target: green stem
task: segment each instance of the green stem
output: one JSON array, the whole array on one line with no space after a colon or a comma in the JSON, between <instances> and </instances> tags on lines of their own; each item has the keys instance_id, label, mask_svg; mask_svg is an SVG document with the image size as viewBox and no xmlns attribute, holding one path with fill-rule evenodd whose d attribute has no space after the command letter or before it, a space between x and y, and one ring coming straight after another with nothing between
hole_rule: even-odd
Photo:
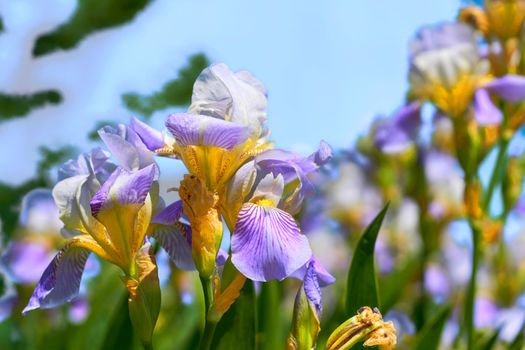
<instances>
[{"instance_id":1,"label":"green stem","mask_svg":"<svg viewBox=\"0 0 525 350\"><path fill-rule=\"evenodd\" d=\"M489 208L495 188L498 183L501 179L503 173L505 160L506 160L506 153L510 140L506 138L502 137L500 140L498 148L498 153L496 161L490 178L489 183L484 196L482 206L482 208L486 213Z\"/></svg>"},{"instance_id":2,"label":"green stem","mask_svg":"<svg viewBox=\"0 0 525 350\"><path fill-rule=\"evenodd\" d=\"M472 263L471 274L466 297L464 318L467 335L467 350L474 350L474 308L477 284L477 272L481 256L481 232L478 225L471 221L469 221L472 232Z\"/></svg>"},{"instance_id":3,"label":"green stem","mask_svg":"<svg viewBox=\"0 0 525 350\"><path fill-rule=\"evenodd\" d=\"M213 304L213 287L211 278L206 278L200 277L201 282L203 289L204 298L205 306L205 324L204 331L201 338L199 348L201 350L206 350L210 349L217 324L216 322L208 320L208 316L210 309Z\"/></svg>"}]
</instances>

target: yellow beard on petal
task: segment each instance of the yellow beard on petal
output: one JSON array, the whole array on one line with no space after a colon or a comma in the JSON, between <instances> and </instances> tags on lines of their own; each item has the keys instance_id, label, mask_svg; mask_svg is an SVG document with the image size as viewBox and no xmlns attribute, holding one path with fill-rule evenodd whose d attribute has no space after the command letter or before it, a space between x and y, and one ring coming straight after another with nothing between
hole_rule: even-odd
<instances>
[{"instance_id":1,"label":"yellow beard on petal","mask_svg":"<svg viewBox=\"0 0 525 350\"><path fill-rule=\"evenodd\" d=\"M450 89L441 84L436 84L429 90L429 98L442 112L451 117L459 117L463 115L471 103L477 84L478 78L467 75L463 75L458 80L454 86Z\"/></svg>"},{"instance_id":2,"label":"yellow beard on petal","mask_svg":"<svg viewBox=\"0 0 525 350\"><path fill-rule=\"evenodd\" d=\"M271 144L254 139L249 139L245 142L240 144L229 150L220 147L196 145L180 146L176 144L173 146L176 153L182 160L188 169L190 173L194 175L205 182L209 190L214 191L220 191L224 185L247 160L259 154L270 146Z\"/></svg>"}]
</instances>

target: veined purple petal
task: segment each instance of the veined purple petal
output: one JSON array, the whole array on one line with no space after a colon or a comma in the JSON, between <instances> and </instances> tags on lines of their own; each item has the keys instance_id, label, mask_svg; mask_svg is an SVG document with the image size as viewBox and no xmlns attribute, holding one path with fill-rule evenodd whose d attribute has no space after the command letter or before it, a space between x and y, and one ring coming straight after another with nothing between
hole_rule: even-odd
<instances>
[{"instance_id":1,"label":"veined purple petal","mask_svg":"<svg viewBox=\"0 0 525 350\"><path fill-rule=\"evenodd\" d=\"M206 116L186 113L177 113L169 116L166 125L168 129L174 136L177 143L183 146L190 145L200 145L220 147L226 149L230 149L245 141L249 135L249 131L246 126Z\"/></svg>"},{"instance_id":2,"label":"veined purple petal","mask_svg":"<svg viewBox=\"0 0 525 350\"><path fill-rule=\"evenodd\" d=\"M152 219L152 223L167 225L171 225L179 221L183 214L183 209L182 202L183 201L179 200L167 206L158 214Z\"/></svg>"},{"instance_id":3,"label":"veined purple petal","mask_svg":"<svg viewBox=\"0 0 525 350\"><path fill-rule=\"evenodd\" d=\"M154 163L149 166L137 171L130 172L122 168L118 168L102 186L92 199L90 203L93 216L97 216L101 209L106 208L111 208L116 200L119 205L136 204L143 204L151 188L153 182L158 171ZM111 191L114 195L110 196Z\"/></svg>"},{"instance_id":4,"label":"veined purple petal","mask_svg":"<svg viewBox=\"0 0 525 350\"><path fill-rule=\"evenodd\" d=\"M155 229L152 235L166 251L179 269L190 271L195 270L195 267L192 255L191 240L191 230L190 226L182 223L178 223L170 225L158 225Z\"/></svg>"},{"instance_id":5,"label":"veined purple petal","mask_svg":"<svg viewBox=\"0 0 525 350\"><path fill-rule=\"evenodd\" d=\"M132 117L131 120L130 127L140 138L144 144L150 151L154 151L165 146L165 144L162 133L160 131L156 130L145 123L134 117Z\"/></svg>"},{"instance_id":6,"label":"veined purple petal","mask_svg":"<svg viewBox=\"0 0 525 350\"><path fill-rule=\"evenodd\" d=\"M315 272L317 276L318 282L321 288L329 285L335 282L335 277L330 274L319 261L316 257L312 255L312 257L306 263L293 273L289 276L291 277L303 280L306 278L307 270L310 265Z\"/></svg>"},{"instance_id":7,"label":"veined purple petal","mask_svg":"<svg viewBox=\"0 0 525 350\"><path fill-rule=\"evenodd\" d=\"M11 241L5 251L0 258L0 263L1 265L12 280L17 283L27 284L36 282L51 260L52 258L52 252L50 252L48 247L36 241Z\"/></svg>"},{"instance_id":8,"label":"veined purple petal","mask_svg":"<svg viewBox=\"0 0 525 350\"><path fill-rule=\"evenodd\" d=\"M486 89L478 89L475 94L474 99L474 116L477 121L480 125L490 125L499 124L503 118L502 113L493 103Z\"/></svg>"},{"instance_id":9,"label":"veined purple petal","mask_svg":"<svg viewBox=\"0 0 525 350\"><path fill-rule=\"evenodd\" d=\"M252 280L259 281L281 280L287 277L308 261L312 253L307 239L301 232L292 216L284 211L277 208L268 208L248 203L243 205L239 213L231 241L232 261L239 271Z\"/></svg>"},{"instance_id":10,"label":"veined purple petal","mask_svg":"<svg viewBox=\"0 0 525 350\"><path fill-rule=\"evenodd\" d=\"M110 126L106 126L98 130L99 136L109 149L113 155L118 161L121 166L129 170L134 169L138 169L140 166L140 161L135 147L130 143L126 141L127 130L125 125L120 124L116 127Z\"/></svg>"},{"instance_id":11,"label":"veined purple petal","mask_svg":"<svg viewBox=\"0 0 525 350\"><path fill-rule=\"evenodd\" d=\"M86 249L70 245L66 245L55 257L44 272L31 297L28 304L23 311L23 314L38 308L51 308L71 300L78 294L82 274L90 251Z\"/></svg>"},{"instance_id":12,"label":"veined purple petal","mask_svg":"<svg viewBox=\"0 0 525 350\"><path fill-rule=\"evenodd\" d=\"M485 88L490 92L502 98L507 101L516 103L525 100L525 77L517 75L506 75L502 77L492 80Z\"/></svg>"},{"instance_id":13,"label":"veined purple petal","mask_svg":"<svg viewBox=\"0 0 525 350\"><path fill-rule=\"evenodd\" d=\"M307 267L305 277L304 275L304 280L303 284L305 293L309 301L314 304L318 315L320 315L322 307L322 296L317 274L315 270L313 262L309 262L311 263L307 263Z\"/></svg>"}]
</instances>

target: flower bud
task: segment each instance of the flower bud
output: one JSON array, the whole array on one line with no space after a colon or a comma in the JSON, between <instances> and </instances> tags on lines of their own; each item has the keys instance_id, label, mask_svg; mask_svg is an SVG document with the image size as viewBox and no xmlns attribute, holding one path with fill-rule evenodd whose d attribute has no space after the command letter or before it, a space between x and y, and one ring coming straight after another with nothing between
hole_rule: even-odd
<instances>
[{"instance_id":1,"label":"flower bud","mask_svg":"<svg viewBox=\"0 0 525 350\"><path fill-rule=\"evenodd\" d=\"M287 340L287 350L309 350L314 348L316 343L318 334L320 331L320 323L318 311L313 301L308 298L304 287L302 285L296 296L291 330Z\"/></svg>"},{"instance_id":2,"label":"flower bud","mask_svg":"<svg viewBox=\"0 0 525 350\"><path fill-rule=\"evenodd\" d=\"M382 349L393 349L397 342L396 331L392 321L384 322L381 314L377 308L373 309L366 306L359 309L357 314L339 326L329 337L326 348L328 350L345 350L349 349L356 344L363 341L365 347L378 346Z\"/></svg>"}]
</instances>

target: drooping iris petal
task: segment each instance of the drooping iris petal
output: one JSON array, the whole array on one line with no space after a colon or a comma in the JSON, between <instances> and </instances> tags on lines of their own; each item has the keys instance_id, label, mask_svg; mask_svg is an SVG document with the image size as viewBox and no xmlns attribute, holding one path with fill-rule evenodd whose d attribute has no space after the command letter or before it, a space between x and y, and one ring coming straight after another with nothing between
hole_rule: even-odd
<instances>
[{"instance_id":1,"label":"drooping iris petal","mask_svg":"<svg viewBox=\"0 0 525 350\"><path fill-rule=\"evenodd\" d=\"M293 273L289 276L291 277L303 280L306 278L308 268L310 267L316 272L318 282L321 288L329 285L335 282L335 277L330 274L319 261L316 257L312 255L312 257L306 263Z\"/></svg>"},{"instance_id":2,"label":"drooping iris petal","mask_svg":"<svg viewBox=\"0 0 525 350\"><path fill-rule=\"evenodd\" d=\"M169 225L157 225L153 231L152 235L167 252L178 268L189 271L195 270L195 266L192 255L191 244L191 229L188 225L181 223L177 223Z\"/></svg>"},{"instance_id":3,"label":"drooping iris petal","mask_svg":"<svg viewBox=\"0 0 525 350\"><path fill-rule=\"evenodd\" d=\"M386 153L396 153L401 152L414 142L421 124L420 102L413 102L403 107L394 115L390 118L382 122L378 127L374 136L375 145L382 151Z\"/></svg>"},{"instance_id":4,"label":"drooping iris petal","mask_svg":"<svg viewBox=\"0 0 525 350\"><path fill-rule=\"evenodd\" d=\"M325 164L332 158L333 152L332 148L328 143L321 139L318 150L308 157L308 160L312 161L314 163L319 167Z\"/></svg>"},{"instance_id":5,"label":"drooping iris petal","mask_svg":"<svg viewBox=\"0 0 525 350\"><path fill-rule=\"evenodd\" d=\"M150 151L154 151L165 146L164 138L161 132L154 129L145 123L141 121L134 117L131 118L130 128L139 136L143 143Z\"/></svg>"},{"instance_id":6,"label":"drooping iris petal","mask_svg":"<svg viewBox=\"0 0 525 350\"><path fill-rule=\"evenodd\" d=\"M306 263L312 253L307 239L301 232L292 216L284 211L277 208L262 207L252 203L248 203L243 205L239 213L231 241L232 261L239 271L252 280L259 281L282 280Z\"/></svg>"},{"instance_id":7,"label":"drooping iris petal","mask_svg":"<svg viewBox=\"0 0 525 350\"><path fill-rule=\"evenodd\" d=\"M183 214L183 207L182 202L183 201L179 200L167 206L159 213L152 219L152 223L167 225L171 225L179 221Z\"/></svg>"},{"instance_id":8,"label":"drooping iris petal","mask_svg":"<svg viewBox=\"0 0 525 350\"><path fill-rule=\"evenodd\" d=\"M102 186L92 199L90 203L92 215L96 217L100 211L106 208L110 209L116 204L123 206L126 205L143 205L150 190L155 177L158 171L155 164L153 164L137 171L130 172L122 168L118 168Z\"/></svg>"},{"instance_id":9,"label":"drooping iris petal","mask_svg":"<svg viewBox=\"0 0 525 350\"><path fill-rule=\"evenodd\" d=\"M76 246L72 244L69 244L60 250L53 260L45 270L32 295L27 306L23 309L23 314L38 308L50 308L69 301L75 297L78 293L83 270L90 251L85 248Z\"/></svg>"},{"instance_id":10,"label":"drooping iris petal","mask_svg":"<svg viewBox=\"0 0 525 350\"><path fill-rule=\"evenodd\" d=\"M53 199L52 192L50 189L39 188L28 192L23 198L20 213L20 225L32 233L54 233L59 232L62 226L62 223L59 218L59 211Z\"/></svg>"},{"instance_id":11,"label":"drooping iris petal","mask_svg":"<svg viewBox=\"0 0 525 350\"><path fill-rule=\"evenodd\" d=\"M66 178L56 184L52 191L52 194L59 211L59 219L63 222L66 229L79 231L83 229L84 225L81 215L81 211L79 199L79 192L83 187L87 189L98 185L98 180L91 176L87 175L79 175L67 178Z\"/></svg>"},{"instance_id":12,"label":"drooping iris petal","mask_svg":"<svg viewBox=\"0 0 525 350\"><path fill-rule=\"evenodd\" d=\"M502 120L503 116L501 111L494 105L488 93L485 89L480 89L475 93L474 100L474 116L477 121L480 125L488 125L499 124Z\"/></svg>"},{"instance_id":13,"label":"drooping iris petal","mask_svg":"<svg viewBox=\"0 0 525 350\"><path fill-rule=\"evenodd\" d=\"M169 116L166 125L168 129L174 136L178 144L182 146L193 145L213 146L223 148L228 150L245 141L248 136L248 127L231 122L206 116L186 113L178 113Z\"/></svg>"},{"instance_id":14,"label":"drooping iris petal","mask_svg":"<svg viewBox=\"0 0 525 350\"><path fill-rule=\"evenodd\" d=\"M204 115L232 122L238 124L247 126L251 134L258 136L261 134L263 124L266 119L266 108L267 104L266 95L266 90L262 83L246 71L235 73L228 68L225 64L215 64L205 69L199 76L194 85L192 99L192 103L189 109L191 113Z\"/></svg>"},{"instance_id":15,"label":"drooping iris petal","mask_svg":"<svg viewBox=\"0 0 525 350\"><path fill-rule=\"evenodd\" d=\"M492 80L485 88L492 93L498 96L507 101L517 103L525 100L525 77L517 75L506 75L502 77Z\"/></svg>"},{"instance_id":16,"label":"drooping iris petal","mask_svg":"<svg viewBox=\"0 0 525 350\"><path fill-rule=\"evenodd\" d=\"M304 275L304 280L303 284L305 293L309 301L314 304L318 315L320 315L322 307L322 296L317 274L313 265L313 262L309 262L307 267L305 277Z\"/></svg>"}]
</instances>

